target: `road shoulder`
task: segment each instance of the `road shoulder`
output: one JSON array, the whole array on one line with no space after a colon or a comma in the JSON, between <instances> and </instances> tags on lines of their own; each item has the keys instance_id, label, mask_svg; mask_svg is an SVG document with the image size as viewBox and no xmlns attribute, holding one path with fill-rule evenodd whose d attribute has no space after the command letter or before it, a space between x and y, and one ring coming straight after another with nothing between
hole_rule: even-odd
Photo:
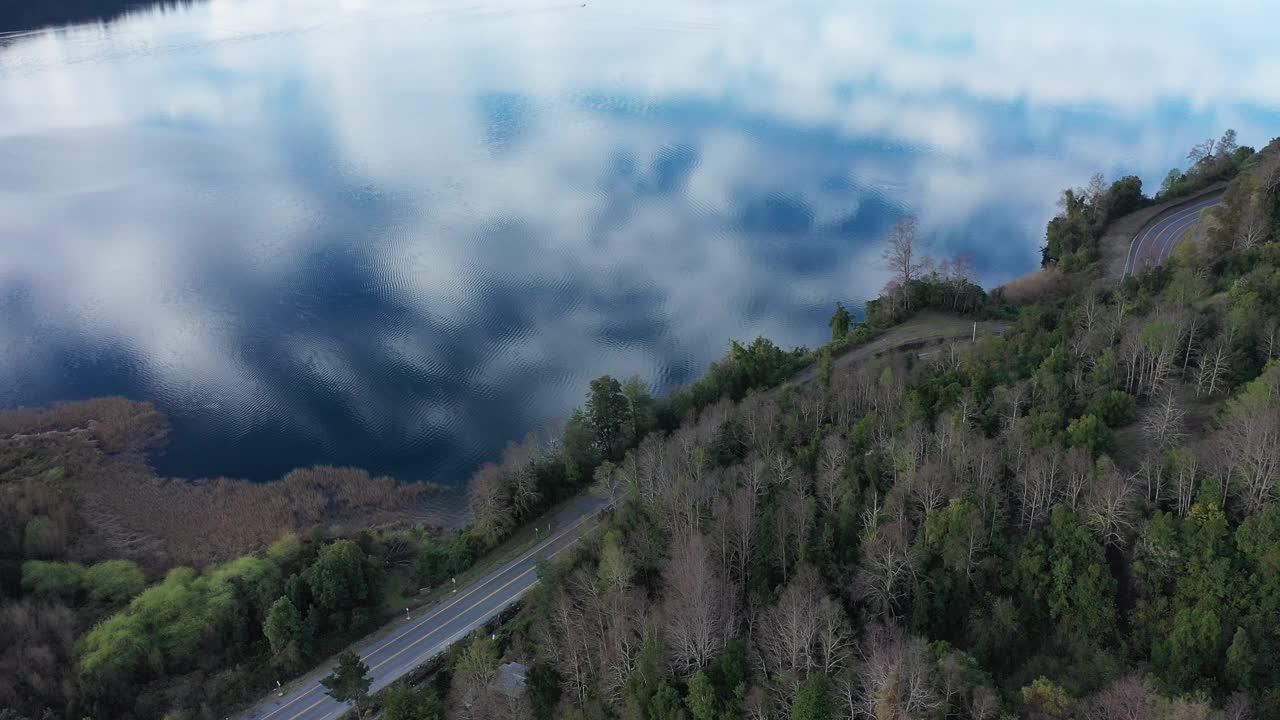
<instances>
[{"instance_id":1,"label":"road shoulder","mask_svg":"<svg viewBox=\"0 0 1280 720\"><path fill-rule=\"evenodd\" d=\"M1147 207L1124 216L1114 221L1108 226L1099 243L1099 255L1098 267L1102 268L1103 283L1108 286L1112 286L1122 280L1127 259L1134 238L1143 228L1167 215L1193 203L1223 192L1227 185L1227 181L1220 181L1190 195Z\"/></svg>"}]
</instances>

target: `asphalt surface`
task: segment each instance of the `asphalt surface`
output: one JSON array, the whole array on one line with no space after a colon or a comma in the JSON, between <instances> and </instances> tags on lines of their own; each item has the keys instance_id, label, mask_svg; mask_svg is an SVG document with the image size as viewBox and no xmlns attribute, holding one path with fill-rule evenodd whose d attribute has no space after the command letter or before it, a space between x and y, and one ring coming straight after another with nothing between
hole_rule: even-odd
<instances>
[{"instance_id":1,"label":"asphalt surface","mask_svg":"<svg viewBox=\"0 0 1280 720\"><path fill-rule=\"evenodd\" d=\"M553 517L549 536L537 545L478 581L464 587L436 606L419 610L410 620L401 622L389 632L384 631L357 644L356 651L370 668L372 693L398 679L498 615L538 582L536 566L540 560L553 557L573 545L594 526L596 514L610 503L609 499L593 496L581 496L572 501ZM327 666L287 686L282 696L272 695L238 716L243 720L334 720L351 707L327 696L318 681L330 672Z\"/></svg>"},{"instance_id":2,"label":"asphalt surface","mask_svg":"<svg viewBox=\"0 0 1280 720\"><path fill-rule=\"evenodd\" d=\"M1126 260L1123 276L1138 273L1146 267L1156 265L1166 260L1183 237L1197 226L1201 212L1217 205L1221 200L1221 194L1200 200L1188 206L1176 209L1156 219L1143 228L1132 240Z\"/></svg>"}]
</instances>

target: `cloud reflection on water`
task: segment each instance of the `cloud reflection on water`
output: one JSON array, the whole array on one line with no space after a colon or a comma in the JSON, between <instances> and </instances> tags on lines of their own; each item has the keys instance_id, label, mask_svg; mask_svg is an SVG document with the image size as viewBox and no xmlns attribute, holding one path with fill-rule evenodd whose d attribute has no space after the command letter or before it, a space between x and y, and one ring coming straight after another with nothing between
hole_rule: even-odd
<instances>
[{"instance_id":1,"label":"cloud reflection on water","mask_svg":"<svg viewBox=\"0 0 1280 720\"><path fill-rule=\"evenodd\" d=\"M160 467L178 472L270 476L292 465L328 459L424 478L456 479L515 435L574 404L594 375L638 373L659 388L691 378L733 338L765 334L785 343L818 343L832 301L860 302L884 282L874 244L897 214L914 210L939 251L972 255L989 285L1029 270L1058 190L1097 171L1138 173L1155 183L1193 141L1234 125L1246 142L1265 143L1278 120L1280 59L1267 33L1279 14L1261 2L1153 13L1149 3L1086 3L1050 10L1007 0L974 14L969 3L718 3L492 4L216 0L178 12L139 14L117 24L34 34L0 49L0 402L14 404L114 391L155 398L180 420L174 448Z\"/></svg>"}]
</instances>

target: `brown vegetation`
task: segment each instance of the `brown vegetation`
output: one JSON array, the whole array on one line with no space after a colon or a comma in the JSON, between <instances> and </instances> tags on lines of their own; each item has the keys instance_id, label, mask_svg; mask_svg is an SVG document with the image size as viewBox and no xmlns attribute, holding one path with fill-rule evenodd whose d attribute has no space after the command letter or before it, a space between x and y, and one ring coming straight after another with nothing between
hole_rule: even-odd
<instances>
[{"instance_id":1,"label":"brown vegetation","mask_svg":"<svg viewBox=\"0 0 1280 720\"><path fill-rule=\"evenodd\" d=\"M335 524L365 528L398 520L417 507L428 486L400 486L389 478L373 478L364 470L323 466L292 471L279 481L262 484L224 478L194 481L156 478L140 465L132 465L84 488L85 515L94 528L125 549L147 548L144 554L161 559L167 564L205 566L256 551L286 532L304 532L319 526Z\"/></svg>"},{"instance_id":2,"label":"brown vegetation","mask_svg":"<svg viewBox=\"0 0 1280 720\"><path fill-rule=\"evenodd\" d=\"M1077 283L1069 276L1054 269L1039 269L1010 281L1000 288L1005 300L1015 306L1020 306L1057 300L1072 294L1077 288Z\"/></svg>"},{"instance_id":3,"label":"brown vegetation","mask_svg":"<svg viewBox=\"0 0 1280 720\"><path fill-rule=\"evenodd\" d=\"M139 403L115 396L77 402L59 403L46 408L12 410L0 413L0 437L82 431L89 433L104 453L112 454L129 451L140 451L162 445L168 433L168 420L149 403Z\"/></svg>"},{"instance_id":4,"label":"brown vegetation","mask_svg":"<svg viewBox=\"0 0 1280 720\"><path fill-rule=\"evenodd\" d=\"M430 486L402 486L387 478L375 478L362 470L321 466L293 471L277 482L262 484L224 478L191 481L156 477L140 452L161 443L167 433L167 420L150 405L115 397L95 400L0 413L0 544L17 552L23 529L37 517L48 518L48 532L42 531L39 540L52 545L44 555L87 561L110 555L125 555L156 571L175 565L204 566L256 551L286 532L305 532L322 525L350 525L362 528L412 518Z\"/></svg>"}]
</instances>

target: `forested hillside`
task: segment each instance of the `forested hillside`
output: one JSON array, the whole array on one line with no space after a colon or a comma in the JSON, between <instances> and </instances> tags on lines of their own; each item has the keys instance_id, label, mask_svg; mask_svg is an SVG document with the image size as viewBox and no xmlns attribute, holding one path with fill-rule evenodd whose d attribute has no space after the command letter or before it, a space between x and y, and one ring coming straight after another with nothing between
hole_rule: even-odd
<instances>
[{"instance_id":1,"label":"forested hillside","mask_svg":"<svg viewBox=\"0 0 1280 720\"><path fill-rule=\"evenodd\" d=\"M686 408L678 427L637 437L625 452L599 437L582 445L603 460L594 477L624 498L591 543L544 569L542 585L495 640L486 635L454 653L448 669L415 691L396 688L385 718L641 718L672 720L872 718L876 720L1034 718L1119 720L1280 718L1280 325L1280 145L1262 150L1196 157L1189 175L1239 165L1222 206L1205 220L1208 242L1180 247L1167 265L1116 287L1094 285L1071 298L1007 308L1000 292L978 297L973 312L1016 316L1004 335L835 369L824 350L815 380L799 386L704 394L723 398ZM867 314L905 317L948 282L902 252L912 228L899 226L885 257L903 276ZM1049 224L1051 246L1070 214L1106 215L1091 205L1140 192L1127 178L1111 188L1068 193L1063 216ZM515 699L494 680L500 658L528 664L527 692ZM842 308L832 322L836 346L877 329L850 323ZM1089 275L1088 243L1047 253L1077 252L1068 269ZM620 425L630 417L619 400Z\"/></svg>"},{"instance_id":2,"label":"forested hillside","mask_svg":"<svg viewBox=\"0 0 1280 720\"><path fill-rule=\"evenodd\" d=\"M1204 243L1182 245L1165 265L1115 287L1093 272L1105 219L1149 202L1131 177L1068 193L1047 234L1051 294L1036 302L978 288L965 261L929 262L907 220L887 238L884 259L894 278L858 323L843 306L831 318L832 341L817 350L784 350L765 339L737 344L694 385L657 400L638 382L601 377L559 433L533 435L475 474L471 484L472 525L452 536L394 521L422 493L351 469L313 468L261 487L224 480L192 483L155 478L140 455L165 437L165 421L147 405L114 399L0 415L0 700L0 718L207 718L320 660L405 606L406 595L446 581L550 505L592 482L620 499L594 536L542 569L542 584L502 629L455 647L443 668L412 687L397 683L380 700L385 720L524 717L719 720L738 718L1233 720L1280 718L1280 194L1280 140L1257 153L1228 144L1199 153L1162 198L1232 176L1220 207L1203 220ZM836 359L926 309L1000 320L1001 335L889 353L855 364ZM507 660L526 665L524 692L514 692L497 670Z\"/></svg>"}]
</instances>

